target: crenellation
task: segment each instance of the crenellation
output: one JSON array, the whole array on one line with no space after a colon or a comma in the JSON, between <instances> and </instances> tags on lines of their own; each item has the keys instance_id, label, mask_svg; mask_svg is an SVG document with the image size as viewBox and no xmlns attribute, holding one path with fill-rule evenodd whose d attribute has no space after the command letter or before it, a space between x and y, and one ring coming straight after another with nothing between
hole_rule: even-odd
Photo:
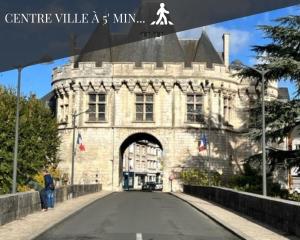
<instances>
[{"instance_id":1,"label":"crenellation","mask_svg":"<svg viewBox=\"0 0 300 240\"><path fill-rule=\"evenodd\" d=\"M156 63L142 63L142 67L137 67L132 63L103 63L101 67L96 66L96 62L78 62L78 68L73 68L70 64L65 67L56 68L53 72L53 82L76 77L88 77L90 78L102 76L127 76L152 77L166 77L166 76L175 78L182 77L186 78L188 77L195 78L206 77L215 79L216 78L223 78L224 80L231 81L233 79L227 69L223 66L218 65L214 65L212 69L206 68L206 65L201 63L193 63L191 68L186 68L183 63L164 63L161 68L156 67Z\"/></svg>"}]
</instances>

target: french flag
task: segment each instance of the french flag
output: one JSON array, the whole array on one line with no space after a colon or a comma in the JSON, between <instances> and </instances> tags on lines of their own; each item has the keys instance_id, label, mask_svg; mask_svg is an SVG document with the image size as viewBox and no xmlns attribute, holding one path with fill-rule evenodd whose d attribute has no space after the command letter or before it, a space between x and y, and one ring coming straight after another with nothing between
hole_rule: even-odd
<instances>
[{"instance_id":1,"label":"french flag","mask_svg":"<svg viewBox=\"0 0 300 240\"><path fill-rule=\"evenodd\" d=\"M81 134L79 133L78 132L77 143L79 146L80 151L85 151L85 147L83 143Z\"/></svg>"},{"instance_id":2,"label":"french flag","mask_svg":"<svg viewBox=\"0 0 300 240\"><path fill-rule=\"evenodd\" d=\"M207 140L205 135L204 134L199 138L199 142L198 146L199 152L204 151L207 149Z\"/></svg>"}]
</instances>

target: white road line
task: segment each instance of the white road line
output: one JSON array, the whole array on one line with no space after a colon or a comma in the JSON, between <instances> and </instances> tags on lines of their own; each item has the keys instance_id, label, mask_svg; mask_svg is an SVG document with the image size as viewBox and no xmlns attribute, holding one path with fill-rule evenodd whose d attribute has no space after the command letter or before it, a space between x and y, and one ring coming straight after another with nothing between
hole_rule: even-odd
<instances>
[{"instance_id":1,"label":"white road line","mask_svg":"<svg viewBox=\"0 0 300 240\"><path fill-rule=\"evenodd\" d=\"M142 235L141 233L136 233L136 240L143 240Z\"/></svg>"}]
</instances>

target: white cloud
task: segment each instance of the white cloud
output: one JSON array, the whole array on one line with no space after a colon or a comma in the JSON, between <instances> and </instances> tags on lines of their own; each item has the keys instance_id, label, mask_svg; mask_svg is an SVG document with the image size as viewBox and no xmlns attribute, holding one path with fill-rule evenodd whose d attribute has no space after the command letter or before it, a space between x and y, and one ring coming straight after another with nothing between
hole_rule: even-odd
<instances>
[{"instance_id":1,"label":"white cloud","mask_svg":"<svg viewBox=\"0 0 300 240\"><path fill-rule=\"evenodd\" d=\"M235 54L241 51L246 47L248 48L249 46L251 34L250 32L236 29L231 29L219 26L213 25L209 25L211 26L205 27L205 30L209 36L217 51L221 52L222 50L223 52L223 42L222 37L224 33L230 33L230 53ZM199 28L197 28L178 33L179 38L184 39L199 39L200 36L203 29L203 27Z\"/></svg>"},{"instance_id":2,"label":"white cloud","mask_svg":"<svg viewBox=\"0 0 300 240\"><path fill-rule=\"evenodd\" d=\"M262 57L250 57L249 60L249 64L252 65L263 64L267 64L270 62L268 61L267 60L267 53L265 52L260 56Z\"/></svg>"}]
</instances>

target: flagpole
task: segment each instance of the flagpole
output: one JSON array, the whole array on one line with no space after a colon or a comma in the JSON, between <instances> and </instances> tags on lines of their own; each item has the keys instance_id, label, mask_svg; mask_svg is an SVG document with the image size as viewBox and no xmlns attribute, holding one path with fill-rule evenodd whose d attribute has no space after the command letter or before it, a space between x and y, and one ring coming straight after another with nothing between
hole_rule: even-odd
<instances>
[{"instance_id":1,"label":"flagpole","mask_svg":"<svg viewBox=\"0 0 300 240\"><path fill-rule=\"evenodd\" d=\"M73 196L74 190L74 171L75 149L75 123L76 117L76 113L75 111L72 115L72 125L73 131L72 148L72 163L71 180L72 194Z\"/></svg>"},{"instance_id":2,"label":"flagpole","mask_svg":"<svg viewBox=\"0 0 300 240\"><path fill-rule=\"evenodd\" d=\"M207 150L208 158L208 184L209 186L211 185L210 176L211 178L210 173L210 163L211 147L210 141L211 129L211 118L209 115L208 126L208 152Z\"/></svg>"},{"instance_id":3,"label":"flagpole","mask_svg":"<svg viewBox=\"0 0 300 240\"><path fill-rule=\"evenodd\" d=\"M81 112L77 114L76 115L76 111L72 113L72 126L73 130L72 143L72 164L71 179L72 197L74 196L74 175L75 157L76 152L75 143L75 139L76 121L76 117L84 113L89 113L90 111L91 110L88 110Z\"/></svg>"},{"instance_id":4,"label":"flagpole","mask_svg":"<svg viewBox=\"0 0 300 240\"><path fill-rule=\"evenodd\" d=\"M208 124L208 184L210 187L211 183L211 178L210 180L211 176L210 171L211 171L210 167L211 163L210 165L211 151L211 111L212 109L211 102L212 104L211 99L211 92L210 90L209 99L209 107Z\"/></svg>"}]
</instances>

